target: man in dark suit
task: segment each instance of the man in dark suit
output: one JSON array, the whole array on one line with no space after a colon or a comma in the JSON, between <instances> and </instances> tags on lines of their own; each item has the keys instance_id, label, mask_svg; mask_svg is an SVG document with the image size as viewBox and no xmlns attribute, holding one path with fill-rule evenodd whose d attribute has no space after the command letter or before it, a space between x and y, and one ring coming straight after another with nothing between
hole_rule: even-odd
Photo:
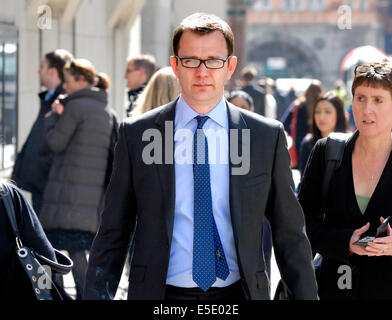
<instances>
[{"instance_id":1,"label":"man in dark suit","mask_svg":"<svg viewBox=\"0 0 392 320\"><path fill-rule=\"evenodd\" d=\"M181 95L177 100L135 118L125 120L120 127L119 139L115 151L113 171L106 196L101 224L91 250L85 292L85 299L105 299L114 297L131 239L134 243L129 283L128 299L204 300L227 299L270 299L270 285L266 270L262 247L264 216L271 222L276 258L283 278L293 299L317 299L317 288L313 271L311 248L305 233L303 213L296 199L283 127L279 122L267 119L233 106L224 99L224 85L234 72L238 60L233 54L233 34L227 23L212 14L193 14L183 20L174 33L171 65L181 84Z\"/></svg>"},{"instance_id":2,"label":"man in dark suit","mask_svg":"<svg viewBox=\"0 0 392 320\"><path fill-rule=\"evenodd\" d=\"M265 110L266 106L265 100L266 94L264 88L261 87L253 83L257 72L255 68L250 67L246 67L241 70L241 78L242 86L241 90L247 92L252 98L254 102L254 112L263 116L267 115Z\"/></svg>"},{"instance_id":3,"label":"man in dark suit","mask_svg":"<svg viewBox=\"0 0 392 320\"><path fill-rule=\"evenodd\" d=\"M147 84L149 80L154 73L156 69L156 63L155 59L152 55L148 54L140 54L142 55L135 56L128 58L127 62L127 66L124 74L124 78L127 82L129 104L126 110L127 116L130 116L132 110L134 109L137 98L143 90Z\"/></svg>"},{"instance_id":4,"label":"man in dark suit","mask_svg":"<svg viewBox=\"0 0 392 320\"><path fill-rule=\"evenodd\" d=\"M49 172L52 161L52 153L40 154L41 145L44 141L43 130L45 114L51 110L51 105L61 93L65 93L63 86L64 79L63 70L66 63L72 59L72 54L63 49L58 49L54 51L47 53L41 63L39 71L40 82L47 90L40 93L39 95L41 106L36 120L21 151L18 155L15 163L12 178L19 187L32 193L32 199L34 210L38 215L42 205L44 188L47 182Z\"/></svg>"}]
</instances>

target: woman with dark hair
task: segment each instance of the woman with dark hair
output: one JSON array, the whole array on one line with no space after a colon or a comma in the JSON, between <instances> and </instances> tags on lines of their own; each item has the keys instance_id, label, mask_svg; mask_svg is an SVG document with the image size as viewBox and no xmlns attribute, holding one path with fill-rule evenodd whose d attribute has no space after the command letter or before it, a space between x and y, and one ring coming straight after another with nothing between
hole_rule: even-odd
<instances>
[{"instance_id":1,"label":"woman with dark hair","mask_svg":"<svg viewBox=\"0 0 392 320\"><path fill-rule=\"evenodd\" d=\"M77 299L81 298L87 264L86 252L90 249L99 222L98 208L104 193L105 178L113 123L112 111L108 104L107 89L111 83L105 74L97 74L91 62L85 59L76 59L65 66L64 72L65 78L64 87L68 95L63 99L54 103L51 112L47 114L45 121L45 131L46 145L54 154L54 159L50 170L48 182L45 189L43 206L39 217L49 240L57 249L67 250L74 263L73 274L77 292Z\"/></svg>"},{"instance_id":2,"label":"woman with dark hair","mask_svg":"<svg viewBox=\"0 0 392 320\"><path fill-rule=\"evenodd\" d=\"M227 100L236 106L246 110L253 111L254 111L254 103L252 98L247 92L240 90L232 90L227 98Z\"/></svg>"},{"instance_id":3,"label":"woman with dark hair","mask_svg":"<svg viewBox=\"0 0 392 320\"><path fill-rule=\"evenodd\" d=\"M291 158L292 168L298 168L298 160L299 152L302 140L310 131L312 119L311 116L315 103L324 90L322 84L319 80L313 80L309 86L301 96L294 100L285 112L281 119L286 131L291 137L293 141L293 146L289 149Z\"/></svg>"},{"instance_id":4,"label":"woman with dark hair","mask_svg":"<svg viewBox=\"0 0 392 320\"><path fill-rule=\"evenodd\" d=\"M376 236L376 230L392 212L392 133L392 62L387 61L366 63L356 68L352 88L354 117L357 129L351 137L346 141L340 166L331 175L328 191L325 197L325 205L321 208L321 193L325 168L326 138L318 141L312 151L302 181L298 197L306 217L306 231L312 246L313 251L321 254L323 258L318 279L319 299L332 299L336 300L347 299L392 299L391 285L392 281L392 239L391 228L388 223L384 234L361 246L356 242L366 236Z\"/></svg>"},{"instance_id":5,"label":"woman with dark hair","mask_svg":"<svg viewBox=\"0 0 392 320\"><path fill-rule=\"evenodd\" d=\"M348 127L345 115L343 100L333 92L328 92L319 98L318 98L312 112L312 132L305 136L301 144L299 155L299 169L302 177L310 153L315 144L319 139L327 137L332 132L348 132Z\"/></svg>"}]
</instances>

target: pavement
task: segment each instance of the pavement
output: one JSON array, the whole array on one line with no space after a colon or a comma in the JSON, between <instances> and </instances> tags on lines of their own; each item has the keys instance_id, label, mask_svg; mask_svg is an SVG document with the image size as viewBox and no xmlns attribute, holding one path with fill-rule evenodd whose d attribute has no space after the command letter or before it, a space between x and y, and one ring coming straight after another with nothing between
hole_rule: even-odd
<instances>
[{"instance_id":1,"label":"pavement","mask_svg":"<svg viewBox=\"0 0 392 320\"><path fill-rule=\"evenodd\" d=\"M114 300L127 300L128 280L129 270L127 264L124 268L119 285L117 292L115 296ZM281 277L280 273L275 260L274 252L272 250L271 263L271 297L273 298L277 285ZM76 297L76 293L74 281L71 273L64 276L64 287L67 292L74 298ZM296 187L300 180L300 174L298 170L293 170L293 177Z\"/></svg>"}]
</instances>

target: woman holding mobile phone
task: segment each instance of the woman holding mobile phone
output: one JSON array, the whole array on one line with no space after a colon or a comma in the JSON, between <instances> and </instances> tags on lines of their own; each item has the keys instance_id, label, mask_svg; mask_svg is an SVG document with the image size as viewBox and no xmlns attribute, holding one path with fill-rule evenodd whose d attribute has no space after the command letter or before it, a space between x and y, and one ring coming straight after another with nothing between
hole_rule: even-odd
<instances>
[{"instance_id":1,"label":"woman holding mobile phone","mask_svg":"<svg viewBox=\"0 0 392 320\"><path fill-rule=\"evenodd\" d=\"M374 236L377 229L392 210L392 198L390 193L392 189L392 63L387 61L364 64L356 68L352 86L354 118L358 129L346 142L341 166L332 174L326 199L326 208L322 211L320 207L321 192L325 167L325 153L326 139L319 140L313 149L301 183L298 197L305 214L307 232L314 252L321 253L323 260L318 281L320 299L392 299L392 292L390 288L392 281L392 245L391 226L387 224L386 235L376 238L366 246L356 245L356 241L365 236Z\"/></svg>"}]
</instances>

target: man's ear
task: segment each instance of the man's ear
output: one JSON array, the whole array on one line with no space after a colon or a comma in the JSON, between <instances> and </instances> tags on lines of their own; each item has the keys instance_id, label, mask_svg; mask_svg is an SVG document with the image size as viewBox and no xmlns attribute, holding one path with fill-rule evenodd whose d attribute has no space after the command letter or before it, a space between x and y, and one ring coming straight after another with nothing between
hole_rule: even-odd
<instances>
[{"instance_id":1,"label":"man's ear","mask_svg":"<svg viewBox=\"0 0 392 320\"><path fill-rule=\"evenodd\" d=\"M229 58L228 63L228 71L227 80L231 79L231 77L235 70L237 65L237 57L235 56L233 56Z\"/></svg>"},{"instance_id":2,"label":"man's ear","mask_svg":"<svg viewBox=\"0 0 392 320\"><path fill-rule=\"evenodd\" d=\"M56 77L60 79L59 73L57 69L53 67L51 67L50 66L49 71L51 77Z\"/></svg>"},{"instance_id":3,"label":"man's ear","mask_svg":"<svg viewBox=\"0 0 392 320\"><path fill-rule=\"evenodd\" d=\"M143 80L141 84L142 85L147 82L147 77L148 79L146 71L144 68L141 68L139 69L140 73L141 80Z\"/></svg>"},{"instance_id":4,"label":"man's ear","mask_svg":"<svg viewBox=\"0 0 392 320\"><path fill-rule=\"evenodd\" d=\"M178 77L177 72L178 65L177 62L177 58L174 56L170 56L170 63L173 71L176 76Z\"/></svg>"}]
</instances>

